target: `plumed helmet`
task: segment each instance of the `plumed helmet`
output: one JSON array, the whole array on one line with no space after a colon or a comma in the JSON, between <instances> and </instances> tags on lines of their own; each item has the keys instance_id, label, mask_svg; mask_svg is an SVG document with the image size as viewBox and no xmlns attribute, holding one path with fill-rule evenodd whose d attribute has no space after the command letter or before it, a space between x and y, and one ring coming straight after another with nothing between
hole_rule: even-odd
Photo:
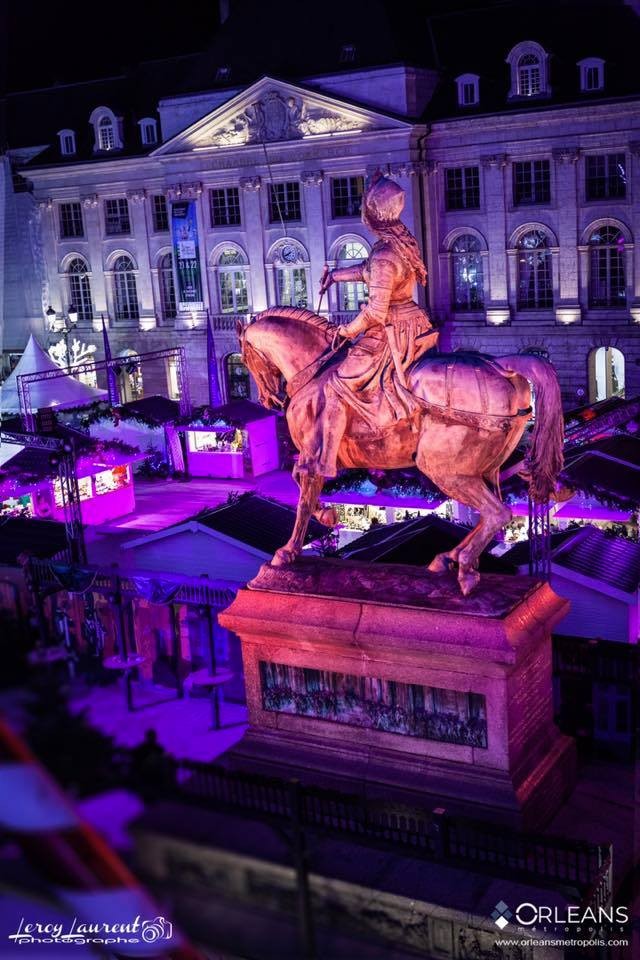
<instances>
[{"instance_id":1,"label":"plumed helmet","mask_svg":"<svg viewBox=\"0 0 640 960\"><path fill-rule=\"evenodd\" d=\"M363 198L363 219L365 215L375 223L390 223L398 220L403 209L405 201L405 192L401 186L389 178L384 176L381 171L376 171L369 182Z\"/></svg>"}]
</instances>

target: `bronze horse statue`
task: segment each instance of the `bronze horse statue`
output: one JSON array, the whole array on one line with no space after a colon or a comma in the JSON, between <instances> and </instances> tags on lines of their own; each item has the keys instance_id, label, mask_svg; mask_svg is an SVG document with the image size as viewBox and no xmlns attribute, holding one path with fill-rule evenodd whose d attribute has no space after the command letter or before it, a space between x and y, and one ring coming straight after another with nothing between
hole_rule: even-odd
<instances>
[{"instance_id":1,"label":"bronze horse statue","mask_svg":"<svg viewBox=\"0 0 640 960\"><path fill-rule=\"evenodd\" d=\"M526 464L531 496L538 501L549 499L562 466L563 420L559 385L553 366L542 358L525 354L494 359L478 353L424 354L406 370L406 388L417 402L414 415L377 427L344 400L346 428L339 445L338 465L344 468L392 469L416 466L448 496L478 511L481 519L456 548L435 557L428 569L442 573L457 564L461 592L467 596L479 582L478 563L481 552L511 517L511 510L501 501L498 471L519 443L532 412L530 382L535 392L536 415ZM286 408L286 417L293 442L301 454L293 473L300 489L296 521L290 540L273 556L273 565L289 564L300 554L311 515L327 521L318 499L326 478L318 468L327 425L323 422L326 404L325 385L345 352L334 345L336 327L326 319L304 308L273 307L257 315L241 333L242 357L257 383L261 403L270 408ZM288 404L282 398L283 380L287 388Z\"/></svg>"}]
</instances>

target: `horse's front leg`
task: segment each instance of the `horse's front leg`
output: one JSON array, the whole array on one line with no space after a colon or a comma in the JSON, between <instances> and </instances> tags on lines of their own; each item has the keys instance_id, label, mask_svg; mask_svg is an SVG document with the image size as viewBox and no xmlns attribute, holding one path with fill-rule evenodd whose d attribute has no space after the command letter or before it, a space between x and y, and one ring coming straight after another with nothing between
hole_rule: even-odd
<instances>
[{"instance_id":1,"label":"horse's front leg","mask_svg":"<svg viewBox=\"0 0 640 960\"><path fill-rule=\"evenodd\" d=\"M324 478L321 473L301 471L294 475L300 489L296 518L291 537L285 545L277 550L271 562L273 566L283 566L293 562L302 550L310 519L318 507L318 498L324 484Z\"/></svg>"}]
</instances>

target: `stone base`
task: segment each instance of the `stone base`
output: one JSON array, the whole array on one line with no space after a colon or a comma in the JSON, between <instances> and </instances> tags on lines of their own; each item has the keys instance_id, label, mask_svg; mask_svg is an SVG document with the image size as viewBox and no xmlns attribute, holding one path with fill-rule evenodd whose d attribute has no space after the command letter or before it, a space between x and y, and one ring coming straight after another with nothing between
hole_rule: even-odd
<instances>
[{"instance_id":1,"label":"stone base","mask_svg":"<svg viewBox=\"0 0 640 960\"><path fill-rule=\"evenodd\" d=\"M553 722L550 633L568 607L548 586L525 577L484 576L476 593L464 599L452 574L438 575L399 565L372 565L306 558L282 570L265 565L248 589L242 590L219 621L241 637L251 729L241 743L224 757L227 764L247 770L287 776L412 807L445 806L452 813L497 821L523 829L538 828L548 821L574 784L575 768L573 741L559 733Z\"/></svg>"}]
</instances>

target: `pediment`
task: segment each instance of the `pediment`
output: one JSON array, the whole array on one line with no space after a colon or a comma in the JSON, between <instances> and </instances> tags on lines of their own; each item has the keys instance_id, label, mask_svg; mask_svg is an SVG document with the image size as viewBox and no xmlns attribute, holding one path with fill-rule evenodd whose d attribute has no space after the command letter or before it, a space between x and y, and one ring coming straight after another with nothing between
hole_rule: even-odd
<instances>
[{"instance_id":1,"label":"pediment","mask_svg":"<svg viewBox=\"0 0 640 960\"><path fill-rule=\"evenodd\" d=\"M159 156L196 150L238 147L257 144L304 140L331 135L354 133L362 130L385 129L405 129L411 126L407 122L373 111L347 104L330 96L265 77L180 133L155 150L152 155Z\"/></svg>"}]
</instances>

